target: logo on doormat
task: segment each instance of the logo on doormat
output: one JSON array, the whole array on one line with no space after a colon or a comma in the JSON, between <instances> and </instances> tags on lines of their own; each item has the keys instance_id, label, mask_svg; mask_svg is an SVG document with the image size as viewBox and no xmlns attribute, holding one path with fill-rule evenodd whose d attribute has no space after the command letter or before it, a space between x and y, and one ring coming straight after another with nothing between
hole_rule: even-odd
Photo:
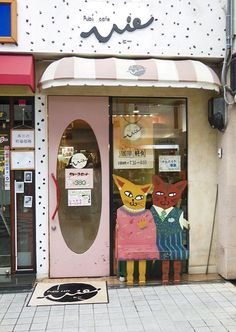
<instances>
[{"instance_id":1,"label":"logo on doormat","mask_svg":"<svg viewBox=\"0 0 236 332\"><path fill-rule=\"evenodd\" d=\"M36 297L39 299L47 299L51 301L60 302L75 302L87 300L92 298L97 295L101 288L97 288L89 284L83 283L66 283L68 284L63 284L55 285L51 287L45 291L42 297Z\"/></svg>"}]
</instances>

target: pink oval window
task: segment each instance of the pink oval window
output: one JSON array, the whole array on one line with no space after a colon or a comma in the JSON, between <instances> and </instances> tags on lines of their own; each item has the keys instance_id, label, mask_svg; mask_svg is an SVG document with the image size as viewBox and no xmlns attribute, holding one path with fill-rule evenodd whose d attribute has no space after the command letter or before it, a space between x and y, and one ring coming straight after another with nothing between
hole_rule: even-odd
<instances>
[{"instance_id":1,"label":"pink oval window","mask_svg":"<svg viewBox=\"0 0 236 332\"><path fill-rule=\"evenodd\" d=\"M58 151L57 166L57 178L60 191L60 203L58 213L61 230L64 239L68 247L75 253L81 254L87 251L91 246L96 238L100 222L101 212L101 165L99 147L94 132L87 122L80 120L75 120L66 128L61 138Z\"/></svg>"}]
</instances>

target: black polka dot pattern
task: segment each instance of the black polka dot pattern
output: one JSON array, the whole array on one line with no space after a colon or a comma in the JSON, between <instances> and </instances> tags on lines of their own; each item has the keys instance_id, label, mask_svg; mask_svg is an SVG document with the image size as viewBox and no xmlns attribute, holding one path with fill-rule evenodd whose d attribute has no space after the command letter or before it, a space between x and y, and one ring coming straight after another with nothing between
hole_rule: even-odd
<instances>
[{"instance_id":1,"label":"black polka dot pattern","mask_svg":"<svg viewBox=\"0 0 236 332\"><path fill-rule=\"evenodd\" d=\"M36 207L37 205L36 214L36 223L37 235L36 239L37 271L38 275L48 275L48 233L49 235L48 226L48 204L47 197L48 193L47 168L47 120L46 101L46 97L42 95L35 95L35 124L36 136L35 149L37 169L36 170Z\"/></svg>"},{"instance_id":2,"label":"black polka dot pattern","mask_svg":"<svg viewBox=\"0 0 236 332\"><path fill-rule=\"evenodd\" d=\"M65 54L91 54L124 55L179 56L223 57L225 40L225 1L221 0L192 1L184 0L128 0L124 1L104 0L73 0L69 1L59 0L46 0L36 1L24 0L18 6L18 46L14 51L27 52L40 52ZM94 33L87 38L82 38L80 33L90 31L94 26L103 37L110 35L115 23L119 29L126 30L120 34L115 31L111 34L108 42L99 42ZM148 26L141 29L133 24L138 17L142 25L154 18L153 22ZM12 51L11 45L3 44L1 47L2 51Z\"/></svg>"}]
</instances>

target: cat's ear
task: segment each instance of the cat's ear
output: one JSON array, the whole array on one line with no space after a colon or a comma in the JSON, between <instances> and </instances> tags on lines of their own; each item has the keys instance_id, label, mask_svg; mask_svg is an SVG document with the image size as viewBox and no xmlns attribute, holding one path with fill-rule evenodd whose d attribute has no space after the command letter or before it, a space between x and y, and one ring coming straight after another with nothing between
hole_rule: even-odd
<instances>
[{"instance_id":1,"label":"cat's ear","mask_svg":"<svg viewBox=\"0 0 236 332\"><path fill-rule=\"evenodd\" d=\"M152 186L152 184L147 184L142 186L141 185L141 189L145 194L146 196L150 190Z\"/></svg>"},{"instance_id":2,"label":"cat's ear","mask_svg":"<svg viewBox=\"0 0 236 332\"><path fill-rule=\"evenodd\" d=\"M187 181L180 181L174 184L174 185L178 192L182 193L187 185Z\"/></svg>"},{"instance_id":3,"label":"cat's ear","mask_svg":"<svg viewBox=\"0 0 236 332\"><path fill-rule=\"evenodd\" d=\"M156 185L160 185L164 183L164 181L157 175L153 175L152 178L153 184Z\"/></svg>"},{"instance_id":4,"label":"cat's ear","mask_svg":"<svg viewBox=\"0 0 236 332\"><path fill-rule=\"evenodd\" d=\"M114 174L113 175L113 179L115 183L119 190L121 190L127 180Z\"/></svg>"}]
</instances>

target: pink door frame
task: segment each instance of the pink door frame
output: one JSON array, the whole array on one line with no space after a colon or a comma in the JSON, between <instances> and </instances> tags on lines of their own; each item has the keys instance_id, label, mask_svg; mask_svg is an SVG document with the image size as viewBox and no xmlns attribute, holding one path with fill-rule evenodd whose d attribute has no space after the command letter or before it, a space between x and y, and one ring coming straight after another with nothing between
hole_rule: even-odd
<instances>
[{"instance_id":1,"label":"pink door frame","mask_svg":"<svg viewBox=\"0 0 236 332\"><path fill-rule=\"evenodd\" d=\"M109 211L110 207L109 196L109 119L108 98L104 97L55 96L48 96L48 102L49 124L49 219L50 244L49 242L50 254L50 278L69 277L85 277L108 276L110 272L110 260L109 256L110 248L110 227L109 223L110 215ZM93 130L97 140L100 152L102 173L102 202L100 223L97 236L91 247L84 254L77 254L69 249L64 240L61 232L57 213L53 221L52 218L57 202L56 196L57 196L55 184L50 174L57 175L57 155L58 149L62 135L65 129L70 123L77 119L85 120Z\"/></svg>"}]
</instances>

